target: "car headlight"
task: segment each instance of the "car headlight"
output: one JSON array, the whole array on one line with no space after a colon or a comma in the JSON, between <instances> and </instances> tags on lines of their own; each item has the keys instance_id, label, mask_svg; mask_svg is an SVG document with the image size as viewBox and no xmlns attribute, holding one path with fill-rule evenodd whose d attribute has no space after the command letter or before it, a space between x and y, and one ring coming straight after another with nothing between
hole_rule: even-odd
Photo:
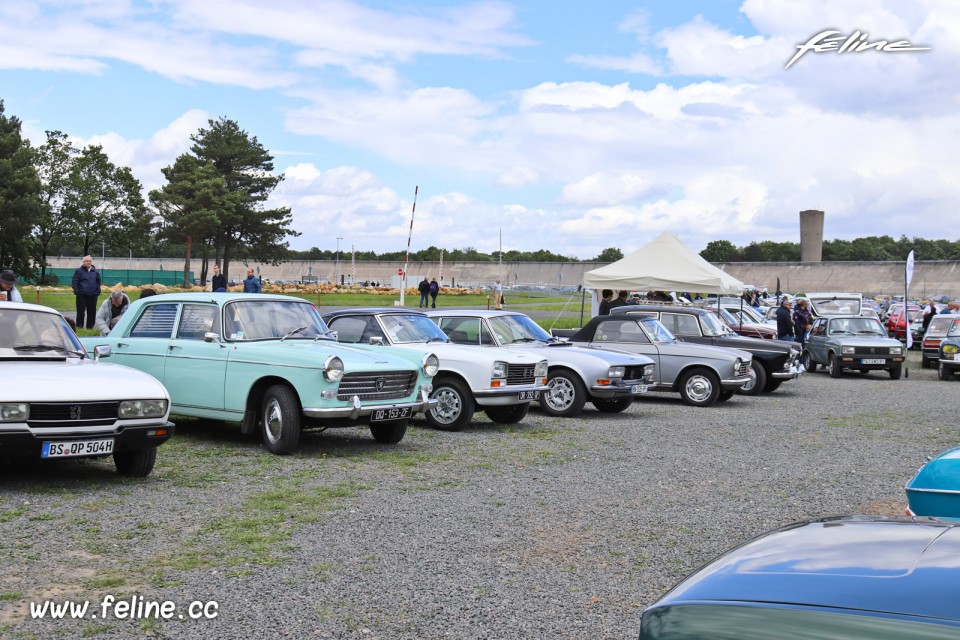
<instances>
[{"instance_id":1,"label":"car headlight","mask_svg":"<svg viewBox=\"0 0 960 640\"><path fill-rule=\"evenodd\" d=\"M958 353L958 350L960 350L957 345L951 344L942 344L942 350L944 354L952 355Z\"/></svg>"},{"instance_id":2,"label":"car headlight","mask_svg":"<svg viewBox=\"0 0 960 640\"><path fill-rule=\"evenodd\" d=\"M323 374L326 380L333 382L338 382L343 377L344 367L342 360L336 356L328 356L324 362L323 369Z\"/></svg>"},{"instance_id":3,"label":"car headlight","mask_svg":"<svg viewBox=\"0 0 960 640\"><path fill-rule=\"evenodd\" d=\"M506 362L500 361L496 361L493 365L492 378L506 378L507 376L508 366Z\"/></svg>"},{"instance_id":4,"label":"car headlight","mask_svg":"<svg viewBox=\"0 0 960 640\"><path fill-rule=\"evenodd\" d=\"M131 400L121 402L119 406L118 417L122 419L161 417L166 414L167 408L167 400Z\"/></svg>"},{"instance_id":5,"label":"car headlight","mask_svg":"<svg viewBox=\"0 0 960 640\"><path fill-rule=\"evenodd\" d=\"M902 347L891 347L890 350L890 354L897 355L903 354L902 353Z\"/></svg>"},{"instance_id":6,"label":"car headlight","mask_svg":"<svg viewBox=\"0 0 960 640\"><path fill-rule=\"evenodd\" d=\"M543 360L538 362L536 367L535 374L535 378L543 378L547 377L548 373L548 360Z\"/></svg>"},{"instance_id":7,"label":"car headlight","mask_svg":"<svg viewBox=\"0 0 960 640\"><path fill-rule=\"evenodd\" d=\"M625 366L614 366L609 368L608 373L608 378L613 379L622 379L625 375Z\"/></svg>"},{"instance_id":8,"label":"car headlight","mask_svg":"<svg viewBox=\"0 0 960 640\"><path fill-rule=\"evenodd\" d=\"M854 354L855 352L855 347L851 346L843 346L842 349L842 354Z\"/></svg>"},{"instance_id":9,"label":"car headlight","mask_svg":"<svg viewBox=\"0 0 960 640\"><path fill-rule=\"evenodd\" d=\"M29 417L29 409L30 407L28 403L2 403L0 406L0 422L21 422L26 421Z\"/></svg>"},{"instance_id":10,"label":"car headlight","mask_svg":"<svg viewBox=\"0 0 960 640\"><path fill-rule=\"evenodd\" d=\"M422 364L425 375L429 377L433 377L439 372L439 359L434 353L425 354L422 360Z\"/></svg>"},{"instance_id":11,"label":"car headlight","mask_svg":"<svg viewBox=\"0 0 960 640\"><path fill-rule=\"evenodd\" d=\"M737 357L734 362L734 371L737 372L741 369L743 362L741 358Z\"/></svg>"},{"instance_id":12,"label":"car headlight","mask_svg":"<svg viewBox=\"0 0 960 640\"><path fill-rule=\"evenodd\" d=\"M644 366L643 373L644 377L652 376L655 372L655 364L649 364Z\"/></svg>"}]
</instances>

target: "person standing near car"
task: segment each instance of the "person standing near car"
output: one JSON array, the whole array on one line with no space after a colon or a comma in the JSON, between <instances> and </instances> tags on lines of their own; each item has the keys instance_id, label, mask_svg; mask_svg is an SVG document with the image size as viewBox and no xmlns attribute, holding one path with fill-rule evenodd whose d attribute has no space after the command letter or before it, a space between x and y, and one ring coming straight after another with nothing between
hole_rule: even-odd
<instances>
[{"instance_id":1,"label":"person standing near car","mask_svg":"<svg viewBox=\"0 0 960 640\"><path fill-rule=\"evenodd\" d=\"M16 287L18 279L12 270L3 270L0 274L0 301L23 302L22 297Z\"/></svg>"},{"instance_id":2,"label":"person standing near car","mask_svg":"<svg viewBox=\"0 0 960 640\"><path fill-rule=\"evenodd\" d=\"M227 288L227 283L226 276L221 273L220 266L217 264L213 264L213 274L211 282L211 288L213 292L226 292Z\"/></svg>"},{"instance_id":3,"label":"person standing near car","mask_svg":"<svg viewBox=\"0 0 960 640\"><path fill-rule=\"evenodd\" d=\"M599 306L598 315L600 316L609 315L613 297L613 290L605 289L600 292L602 297Z\"/></svg>"},{"instance_id":4,"label":"person standing near car","mask_svg":"<svg viewBox=\"0 0 960 640\"><path fill-rule=\"evenodd\" d=\"M73 292L76 297L76 321L78 328L92 329L95 325L97 309L97 301L99 297L102 283L99 271L93 266L92 257L88 255L83 258L81 266L74 271L71 285Z\"/></svg>"},{"instance_id":5,"label":"person standing near car","mask_svg":"<svg viewBox=\"0 0 960 640\"><path fill-rule=\"evenodd\" d=\"M430 293L430 284L425 275L423 279L418 286L418 290L420 294L420 300L419 304L420 308L424 308L428 306L428 297Z\"/></svg>"},{"instance_id":6,"label":"person standing near car","mask_svg":"<svg viewBox=\"0 0 960 640\"><path fill-rule=\"evenodd\" d=\"M778 339L793 341L795 340L795 327L791 310L791 303L788 299L784 299L778 309L776 314Z\"/></svg>"},{"instance_id":7,"label":"person standing near car","mask_svg":"<svg viewBox=\"0 0 960 640\"><path fill-rule=\"evenodd\" d=\"M439 293L439 285L436 279L437 278L433 278L429 284L429 293L431 297L432 301L432 308L436 308L436 300Z\"/></svg>"},{"instance_id":8,"label":"person standing near car","mask_svg":"<svg viewBox=\"0 0 960 640\"><path fill-rule=\"evenodd\" d=\"M498 310L502 309L503 298L502 293L502 288L500 278L497 278L493 286L494 302L494 309Z\"/></svg>"},{"instance_id":9,"label":"person standing near car","mask_svg":"<svg viewBox=\"0 0 960 640\"><path fill-rule=\"evenodd\" d=\"M793 313L794 333L795 341L800 344L804 344L809 331L812 327L812 315L809 309L809 304L807 300L802 299L797 301L796 308Z\"/></svg>"},{"instance_id":10,"label":"person standing near car","mask_svg":"<svg viewBox=\"0 0 960 640\"><path fill-rule=\"evenodd\" d=\"M247 268L247 277L243 283L243 293L262 293L262 288L260 280L254 274L254 270L251 268Z\"/></svg>"}]
</instances>

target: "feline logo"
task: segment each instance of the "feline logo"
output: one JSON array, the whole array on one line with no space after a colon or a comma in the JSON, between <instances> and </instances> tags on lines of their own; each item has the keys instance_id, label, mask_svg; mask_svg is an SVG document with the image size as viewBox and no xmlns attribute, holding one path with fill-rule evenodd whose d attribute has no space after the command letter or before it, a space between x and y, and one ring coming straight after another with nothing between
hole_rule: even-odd
<instances>
[{"instance_id":1,"label":"feline logo","mask_svg":"<svg viewBox=\"0 0 960 640\"><path fill-rule=\"evenodd\" d=\"M826 30L811 37L806 43L797 45L798 52L786 64L785 69L789 69L797 60L809 51L817 53L835 51L839 54L848 53L857 53L873 49L877 51L890 53L916 51L926 51L932 48L914 46L907 40L890 41L880 40L870 43L866 32L855 31L849 36L843 36L839 30Z\"/></svg>"}]
</instances>

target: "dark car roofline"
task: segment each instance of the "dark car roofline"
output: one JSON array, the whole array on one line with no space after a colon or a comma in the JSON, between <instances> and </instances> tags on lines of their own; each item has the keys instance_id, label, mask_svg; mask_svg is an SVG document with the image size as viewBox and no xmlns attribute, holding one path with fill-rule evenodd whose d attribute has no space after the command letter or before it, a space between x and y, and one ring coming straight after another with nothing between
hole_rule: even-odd
<instances>
[{"instance_id":1,"label":"dark car roofline","mask_svg":"<svg viewBox=\"0 0 960 640\"><path fill-rule=\"evenodd\" d=\"M357 308L337 310L322 313L322 317L337 317L347 315L362 315L383 314L406 315L418 315L426 317L426 314L419 310L391 307L365 307L363 308Z\"/></svg>"}]
</instances>

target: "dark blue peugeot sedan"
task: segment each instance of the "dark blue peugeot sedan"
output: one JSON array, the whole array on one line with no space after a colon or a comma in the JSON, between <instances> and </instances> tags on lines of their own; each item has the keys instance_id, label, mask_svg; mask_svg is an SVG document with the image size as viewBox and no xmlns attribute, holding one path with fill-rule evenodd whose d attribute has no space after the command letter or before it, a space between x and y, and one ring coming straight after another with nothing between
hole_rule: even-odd
<instances>
[{"instance_id":1,"label":"dark blue peugeot sedan","mask_svg":"<svg viewBox=\"0 0 960 640\"><path fill-rule=\"evenodd\" d=\"M929 518L849 516L796 523L762 535L726 553L689 576L643 613L640 640L756 640L765 639L897 640L908 639L936 640L960 638L960 524Z\"/></svg>"}]
</instances>

